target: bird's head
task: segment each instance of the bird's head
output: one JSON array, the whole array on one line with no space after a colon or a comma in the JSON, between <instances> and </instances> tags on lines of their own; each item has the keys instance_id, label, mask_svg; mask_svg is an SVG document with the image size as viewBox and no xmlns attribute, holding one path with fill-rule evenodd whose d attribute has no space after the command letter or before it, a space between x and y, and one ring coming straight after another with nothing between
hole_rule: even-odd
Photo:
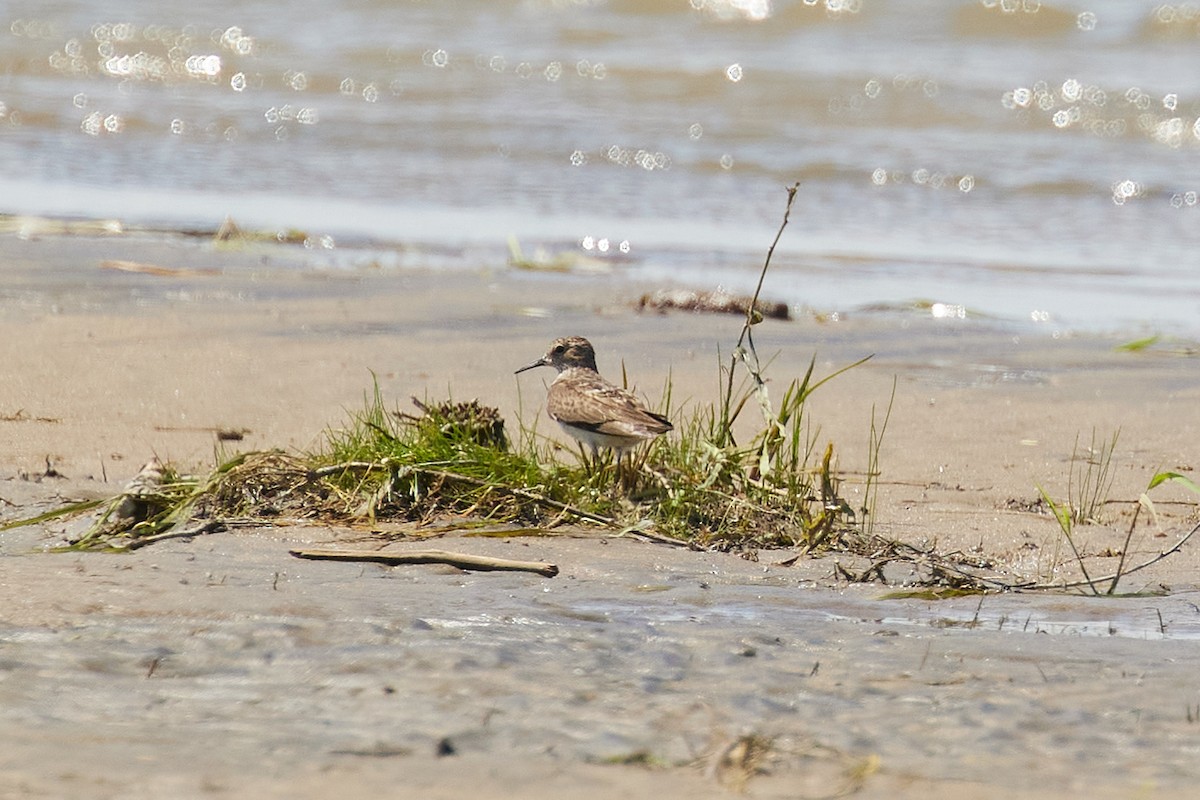
<instances>
[{"instance_id":1,"label":"bird's head","mask_svg":"<svg viewBox=\"0 0 1200 800\"><path fill-rule=\"evenodd\" d=\"M559 338L555 340L546 354L539 359L517 370L516 373L542 366L551 366L560 372L570 368L584 368L596 371L596 366L594 350L590 342L582 337L575 336Z\"/></svg>"}]
</instances>

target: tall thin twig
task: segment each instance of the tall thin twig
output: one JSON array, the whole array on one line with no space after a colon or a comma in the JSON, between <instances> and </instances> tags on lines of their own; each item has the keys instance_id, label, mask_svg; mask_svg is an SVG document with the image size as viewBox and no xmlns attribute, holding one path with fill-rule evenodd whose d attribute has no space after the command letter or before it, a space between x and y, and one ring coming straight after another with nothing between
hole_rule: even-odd
<instances>
[{"instance_id":1,"label":"tall thin twig","mask_svg":"<svg viewBox=\"0 0 1200 800\"><path fill-rule=\"evenodd\" d=\"M760 320L756 317L758 301L774 251L789 221L791 211L799 185L797 182L787 188L787 201L782 221L773 241L769 248L750 303L747 308L746 318L730 361L721 412L720 445L724 446L733 442L732 427L734 415L731 410L735 369L739 359L744 360L757 384L762 382L752 335L750 328ZM746 357L745 345L755 362L752 367Z\"/></svg>"}]
</instances>

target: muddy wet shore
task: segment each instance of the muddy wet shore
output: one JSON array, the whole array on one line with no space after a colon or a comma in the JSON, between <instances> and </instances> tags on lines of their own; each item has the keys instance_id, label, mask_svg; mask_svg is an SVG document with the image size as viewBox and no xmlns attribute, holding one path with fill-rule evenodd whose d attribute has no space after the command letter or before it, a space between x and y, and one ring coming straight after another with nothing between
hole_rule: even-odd
<instances>
[{"instance_id":1,"label":"muddy wet shore","mask_svg":"<svg viewBox=\"0 0 1200 800\"><path fill-rule=\"evenodd\" d=\"M451 549L551 561L564 570L557 578L298 561L285 554L295 542L337 538L327 529L283 529L166 542L135 555L74 554L22 555L6 542L0 695L10 745L0 759L0 783L11 793L112 797L168 792L176 796L320 796L334 789L357 795L389 784L403 796L453 797L464 789L464 771L480 782L479 796L536 796L556 785L576 796L721 796L741 780L751 797L825 796L855 786L865 798L917 792L925 796L1184 796L1194 775L1200 592L1107 600L1038 596L882 601L882 587L834 587L821 560L797 569L596 536L529 541L455 541ZM719 755L748 735L770 741L771 749L747 776Z\"/></svg>"}]
</instances>

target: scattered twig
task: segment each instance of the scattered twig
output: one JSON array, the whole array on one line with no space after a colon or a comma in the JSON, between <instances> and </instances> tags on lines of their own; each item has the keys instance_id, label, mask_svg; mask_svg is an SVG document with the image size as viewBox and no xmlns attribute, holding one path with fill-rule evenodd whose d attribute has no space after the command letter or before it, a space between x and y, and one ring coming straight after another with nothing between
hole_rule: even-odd
<instances>
[{"instance_id":1,"label":"scattered twig","mask_svg":"<svg viewBox=\"0 0 1200 800\"><path fill-rule=\"evenodd\" d=\"M1125 569L1121 572L1086 580L1080 580L1062 583L1043 583L1013 584L1004 585L1004 589L1029 591L1036 590L1050 590L1082 587L1119 579L1151 566L1179 551L1200 529L1200 522L1169 548L1162 551L1141 564Z\"/></svg>"},{"instance_id":2,"label":"scattered twig","mask_svg":"<svg viewBox=\"0 0 1200 800\"><path fill-rule=\"evenodd\" d=\"M312 549L289 550L294 557L306 559L380 563L394 566L408 564L446 564L467 570L486 571L521 571L532 572L548 577L555 577L559 571L557 565L543 562L520 561L437 550L428 550L393 553Z\"/></svg>"},{"instance_id":3,"label":"scattered twig","mask_svg":"<svg viewBox=\"0 0 1200 800\"><path fill-rule=\"evenodd\" d=\"M618 538L627 536L654 543L678 547L690 548L692 546L689 542L651 532L644 520L623 529L617 534Z\"/></svg>"},{"instance_id":4,"label":"scattered twig","mask_svg":"<svg viewBox=\"0 0 1200 800\"><path fill-rule=\"evenodd\" d=\"M1094 595L1099 596L1100 592L1096 580L1092 579L1087 570L1085 560L1078 547L1072 532L1075 521L1073 512L1068 501L1061 504L1056 504L1039 484L1038 489L1045 503L1051 510L1064 536L1085 579L1077 585L1089 587Z\"/></svg>"},{"instance_id":5,"label":"scattered twig","mask_svg":"<svg viewBox=\"0 0 1200 800\"><path fill-rule=\"evenodd\" d=\"M62 418L56 418L44 416L32 416L23 409L19 409L15 412L11 413L0 413L0 422L26 422L30 421L46 423L60 423Z\"/></svg>"},{"instance_id":6,"label":"scattered twig","mask_svg":"<svg viewBox=\"0 0 1200 800\"><path fill-rule=\"evenodd\" d=\"M44 472L38 479L39 483L42 479L49 478L65 479L67 477L57 470L53 465L50 456L45 457L46 468Z\"/></svg>"},{"instance_id":7,"label":"scattered twig","mask_svg":"<svg viewBox=\"0 0 1200 800\"><path fill-rule=\"evenodd\" d=\"M134 550L154 543L176 538L188 538L209 533L224 531L227 527L226 520L214 519L189 528L170 530L159 534L133 539L121 549Z\"/></svg>"},{"instance_id":8,"label":"scattered twig","mask_svg":"<svg viewBox=\"0 0 1200 800\"><path fill-rule=\"evenodd\" d=\"M1121 577L1124 573L1124 566L1128 557L1131 544L1138 519L1143 506L1151 502L1146 494L1143 494L1137 503L1123 543L1113 579L1107 590L1107 594L1114 595Z\"/></svg>"}]
</instances>

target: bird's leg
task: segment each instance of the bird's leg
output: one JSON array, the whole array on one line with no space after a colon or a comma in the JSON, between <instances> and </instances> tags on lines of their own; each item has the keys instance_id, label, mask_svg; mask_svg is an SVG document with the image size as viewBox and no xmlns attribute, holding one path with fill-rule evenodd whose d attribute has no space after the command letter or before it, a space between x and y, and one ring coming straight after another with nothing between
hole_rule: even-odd
<instances>
[{"instance_id":1,"label":"bird's leg","mask_svg":"<svg viewBox=\"0 0 1200 800\"><path fill-rule=\"evenodd\" d=\"M608 466L609 456L611 456L612 462L612 485L614 488L619 484L621 477L621 454L619 450L609 448L606 454L605 461L606 469Z\"/></svg>"},{"instance_id":2,"label":"bird's leg","mask_svg":"<svg viewBox=\"0 0 1200 800\"><path fill-rule=\"evenodd\" d=\"M597 479L602 479L605 471L605 465L600 453L599 447L594 444L589 444L590 457L583 453L583 448L581 444L581 452L587 478L591 483Z\"/></svg>"},{"instance_id":3,"label":"bird's leg","mask_svg":"<svg viewBox=\"0 0 1200 800\"><path fill-rule=\"evenodd\" d=\"M595 461L595 449L590 447L590 457L589 450L581 441L578 445L579 459L584 471L585 476L590 479L594 473Z\"/></svg>"},{"instance_id":4,"label":"bird's leg","mask_svg":"<svg viewBox=\"0 0 1200 800\"><path fill-rule=\"evenodd\" d=\"M622 492L627 495L632 495L633 491L636 487L636 471L634 467L632 452L627 456L622 452L617 452L617 458L616 465L617 469L616 482L620 487Z\"/></svg>"}]
</instances>

